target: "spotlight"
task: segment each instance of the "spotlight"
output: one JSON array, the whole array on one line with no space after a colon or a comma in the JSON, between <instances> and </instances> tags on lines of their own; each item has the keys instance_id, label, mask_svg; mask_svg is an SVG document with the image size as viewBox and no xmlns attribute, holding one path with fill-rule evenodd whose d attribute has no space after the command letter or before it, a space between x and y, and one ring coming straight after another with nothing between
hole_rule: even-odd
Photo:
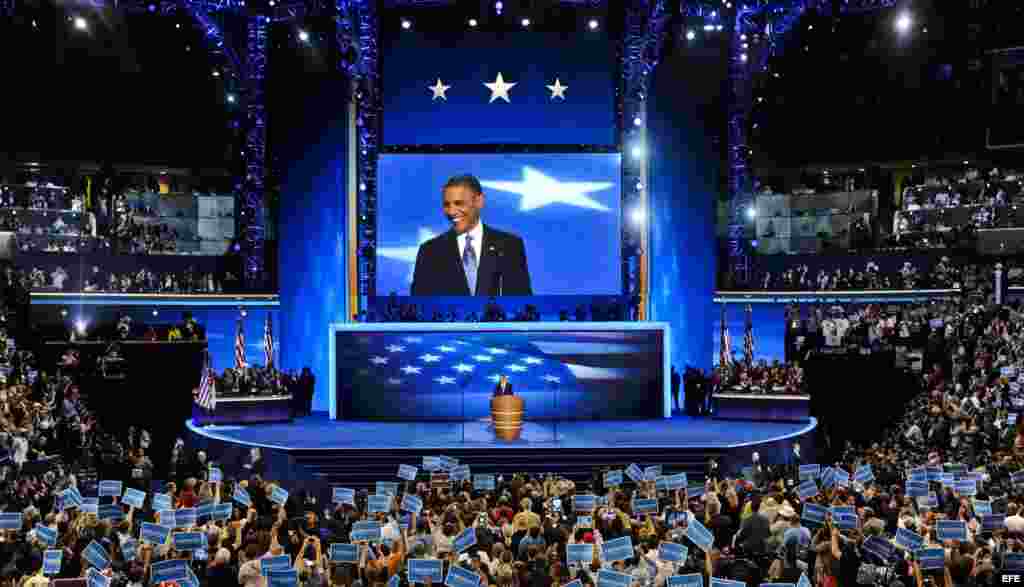
<instances>
[{"instance_id":1,"label":"spotlight","mask_svg":"<svg viewBox=\"0 0 1024 587\"><path fill-rule=\"evenodd\" d=\"M740 40L745 42L746 40L747 42L747 35L745 34L741 34Z\"/></svg>"},{"instance_id":2,"label":"spotlight","mask_svg":"<svg viewBox=\"0 0 1024 587\"><path fill-rule=\"evenodd\" d=\"M691 29L686 32L686 38L689 42L694 40L696 35L694 31Z\"/></svg>"},{"instance_id":3,"label":"spotlight","mask_svg":"<svg viewBox=\"0 0 1024 587\"><path fill-rule=\"evenodd\" d=\"M233 94L228 93L226 97L227 102L232 104L236 102L236 98L234 94Z\"/></svg>"},{"instance_id":4,"label":"spotlight","mask_svg":"<svg viewBox=\"0 0 1024 587\"><path fill-rule=\"evenodd\" d=\"M715 30L720 32L721 31L724 29L723 25L719 24L720 25L716 25Z\"/></svg>"},{"instance_id":5,"label":"spotlight","mask_svg":"<svg viewBox=\"0 0 1024 587\"><path fill-rule=\"evenodd\" d=\"M590 19L588 23L588 28L592 31L597 30L599 26L599 23L597 19Z\"/></svg>"},{"instance_id":6,"label":"spotlight","mask_svg":"<svg viewBox=\"0 0 1024 587\"><path fill-rule=\"evenodd\" d=\"M913 23L910 14L904 11L898 18L896 22L896 28L898 32L903 33L907 33L910 29Z\"/></svg>"},{"instance_id":7,"label":"spotlight","mask_svg":"<svg viewBox=\"0 0 1024 587\"><path fill-rule=\"evenodd\" d=\"M756 218L757 214L757 210L753 207L749 207L746 211L747 216L750 220Z\"/></svg>"},{"instance_id":8,"label":"spotlight","mask_svg":"<svg viewBox=\"0 0 1024 587\"><path fill-rule=\"evenodd\" d=\"M740 57L742 62L746 63L748 59L748 55L746 53L742 53Z\"/></svg>"},{"instance_id":9,"label":"spotlight","mask_svg":"<svg viewBox=\"0 0 1024 587\"><path fill-rule=\"evenodd\" d=\"M304 30L300 30L298 34L298 37L300 41L305 43L309 41L309 34L308 32Z\"/></svg>"},{"instance_id":10,"label":"spotlight","mask_svg":"<svg viewBox=\"0 0 1024 587\"><path fill-rule=\"evenodd\" d=\"M66 309L61 309L60 313L62 318L66 318L68 314L68 310Z\"/></svg>"},{"instance_id":11,"label":"spotlight","mask_svg":"<svg viewBox=\"0 0 1024 587\"><path fill-rule=\"evenodd\" d=\"M240 312L241 316L243 317L247 317L247 310L243 309Z\"/></svg>"},{"instance_id":12,"label":"spotlight","mask_svg":"<svg viewBox=\"0 0 1024 587\"><path fill-rule=\"evenodd\" d=\"M634 159L641 159L644 155L644 147L640 144L635 144L631 149L631 153Z\"/></svg>"},{"instance_id":13,"label":"spotlight","mask_svg":"<svg viewBox=\"0 0 1024 587\"><path fill-rule=\"evenodd\" d=\"M643 121L641 117L640 116L636 116L633 120L633 124L638 127L642 125Z\"/></svg>"},{"instance_id":14,"label":"spotlight","mask_svg":"<svg viewBox=\"0 0 1024 587\"><path fill-rule=\"evenodd\" d=\"M213 70L212 74L215 78L220 76L220 72L217 70Z\"/></svg>"},{"instance_id":15,"label":"spotlight","mask_svg":"<svg viewBox=\"0 0 1024 587\"><path fill-rule=\"evenodd\" d=\"M500 15L502 13L503 9L503 1L499 0L495 2L495 8L496 12Z\"/></svg>"},{"instance_id":16,"label":"spotlight","mask_svg":"<svg viewBox=\"0 0 1024 587\"><path fill-rule=\"evenodd\" d=\"M635 186L637 191L639 191L643 189L643 183L638 181Z\"/></svg>"},{"instance_id":17,"label":"spotlight","mask_svg":"<svg viewBox=\"0 0 1024 587\"><path fill-rule=\"evenodd\" d=\"M176 23L175 28L180 30L181 26L181 24L180 23Z\"/></svg>"},{"instance_id":18,"label":"spotlight","mask_svg":"<svg viewBox=\"0 0 1024 587\"><path fill-rule=\"evenodd\" d=\"M712 11L711 14L711 18L717 18L717 11Z\"/></svg>"},{"instance_id":19,"label":"spotlight","mask_svg":"<svg viewBox=\"0 0 1024 587\"><path fill-rule=\"evenodd\" d=\"M273 0L269 0L268 5L268 6L272 8L275 7L275 1Z\"/></svg>"},{"instance_id":20,"label":"spotlight","mask_svg":"<svg viewBox=\"0 0 1024 587\"><path fill-rule=\"evenodd\" d=\"M410 20L406 19L402 19L401 22L401 26L403 30L408 30L411 28L412 24Z\"/></svg>"},{"instance_id":21,"label":"spotlight","mask_svg":"<svg viewBox=\"0 0 1024 587\"><path fill-rule=\"evenodd\" d=\"M969 161L965 160L963 162L964 165L969 165Z\"/></svg>"},{"instance_id":22,"label":"spotlight","mask_svg":"<svg viewBox=\"0 0 1024 587\"><path fill-rule=\"evenodd\" d=\"M521 21L521 25L524 27L529 27L531 23L530 19L528 18L523 18Z\"/></svg>"},{"instance_id":23,"label":"spotlight","mask_svg":"<svg viewBox=\"0 0 1024 587\"><path fill-rule=\"evenodd\" d=\"M469 26L474 28L478 26L478 20L474 18L470 18L468 22Z\"/></svg>"},{"instance_id":24,"label":"spotlight","mask_svg":"<svg viewBox=\"0 0 1024 587\"><path fill-rule=\"evenodd\" d=\"M155 317L157 317L159 313L157 309L153 309L155 310L152 310L152 315Z\"/></svg>"},{"instance_id":25,"label":"spotlight","mask_svg":"<svg viewBox=\"0 0 1024 587\"><path fill-rule=\"evenodd\" d=\"M363 182L362 181L359 185L360 192L361 191L365 191L366 189L366 184Z\"/></svg>"},{"instance_id":26,"label":"spotlight","mask_svg":"<svg viewBox=\"0 0 1024 587\"><path fill-rule=\"evenodd\" d=\"M645 220L645 214L643 208L638 206L633 209L630 215L630 219L634 225L639 226L643 225Z\"/></svg>"},{"instance_id":27,"label":"spotlight","mask_svg":"<svg viewBox=\"0 0 1024 587\"><path fill-rule=\"evenodd\" d=\"M707 31L713 31L714 29L714 25L709 24L705 24L707 25L704 25L704 30Z\"/></svg>"},{"instance_id":28,"label":"spotlight","mask_svg":"<svg viewBox=\"0 0 1024 587\"><path fill-rule=\"evenodd\" d=\"M86 31L88 28L88 21L83 17L79 16L74 18L74 25L77 30L82 31Z\"/></svg>"},{"instance_id":29,"label":"spotlight","mask_svg":"<svg viewBox=\"0 0 1024 587\"><path fill-rule=\"evenodd\" d=\"M75 323L75 327L76 331L79 336L84 336L86 333L87 324L84 319L78 318Z\"/></svg>"}]
</instances>

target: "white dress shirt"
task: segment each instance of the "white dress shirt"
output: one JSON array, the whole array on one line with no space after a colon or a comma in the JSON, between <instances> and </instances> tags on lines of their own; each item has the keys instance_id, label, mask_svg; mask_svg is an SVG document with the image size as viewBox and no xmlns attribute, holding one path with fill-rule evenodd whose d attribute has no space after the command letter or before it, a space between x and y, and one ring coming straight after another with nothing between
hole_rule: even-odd
<instances>
[{"instance_id":1,"label":"white dress shirt","mask_svg":"<svg viewBox=\"0 0 1024 587\"><path fill-rule=\"evenodd\" d=\"M482 257L482 246L483 228L482 221L478 221L475 227L466 233L461 234L457 236L457 242L459 250L459 256L460 264L464 257L468 235L472 237L473 247L476 254L477 271L479 268L480 260Z\"/></svg>"}]
</instances>

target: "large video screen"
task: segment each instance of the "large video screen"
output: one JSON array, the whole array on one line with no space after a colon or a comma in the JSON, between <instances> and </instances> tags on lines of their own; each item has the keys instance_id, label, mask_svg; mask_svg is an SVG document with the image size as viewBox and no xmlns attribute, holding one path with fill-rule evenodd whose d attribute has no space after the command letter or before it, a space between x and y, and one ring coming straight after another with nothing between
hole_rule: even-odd
<instances>
[{"instance_id":1,"label":"large video screen","mask_svg":"<svg viewBox=\"0 0 1024 587\"><path fill-rule=\"evenodd\" d=\"M501 374L508 377L512 393L525 401L525 420L633 419L666 417L665 354L667 331L654 323L641 328L600 329L596 327L558 328L559 324L496 325L485 331L466 329L465 325L449 324L416 325L409 328L382 325L337 325L334 334L334 369L332 413L338 419L369 420L421 420L474 421L490 417L490 401Z\"/></svg>"},{"instance_id":2,"label":"large video screen","mask_svg":"<svg viewBox=\"0 0 1024 587\"><path fill-rule=\"evenodd\" d=\"M428 295L469 295L451 223L442 211L442 187L450 177L470 173L480 180L485 198L480 218L485 230L480 250L477 293L509 295L617 295L622 293L620 228L621 180L621 156L617 154L390 154L379 157L378 208L377 294L413 295L412 284L420 247L433 239L450 239L450 246L438 243L421 261L421 279L433 282ZM488 241L488 228L512 235L495 243ZM528 294L523 292L520 265L524 265L530 288Z\"/></svg>"}]
</instances>

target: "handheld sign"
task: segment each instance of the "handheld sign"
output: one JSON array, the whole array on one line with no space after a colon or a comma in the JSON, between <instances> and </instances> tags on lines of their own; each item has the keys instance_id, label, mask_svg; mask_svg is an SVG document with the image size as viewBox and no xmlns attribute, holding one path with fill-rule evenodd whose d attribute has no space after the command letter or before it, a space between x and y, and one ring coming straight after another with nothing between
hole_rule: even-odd
<instances>
[{"instance_id":1,"label":"handheld sign","mask_svg":"<svg viewBox=\"0 0 1024 587\"><path fill-rule=\"evenodd\" d=\"M127 488L124 493L121 500L125 504L135 508L136 509L141 509L144 504L146 493L137 489L131 488Z\"/></svg>"},{"instance_id":2,"label":"handheld sign","mask_svg":"<svg viewBox=\"0 0 1024 587\"><path fill-rule=\"evenodd\" d=\"M698 573L690 573L692 574L680 575L673 575L668 577L666 583L667 587L704 587L704 579L702 574Z\"/></svg>"},{"instance_id":3,"label":"handheld sign","mask_svg":"<svg viewBox=\"0 0 1024 587\"><path fill-rule=\"evenodd\" d=\"M658 476L655 480L656 491L669 491L669 476L661 475L663 476Z\"/></svg>"},{"instance_id":4,"label":"handheld sign","mask_svg":"<svg viewBox=\"0 0 1024 587\"><path fill-rule=\"evenodd\" d=\"M746 587L746 584L743 582L723 579L716 577L711 577L710 586L713 587Z\"/></svg>"},{"instance_id":5,"label":"handheld sign","mask_svg":"<svg viewBox=\"0 0 1024 587\"><path fill-rule=\"evenodd\" d=\"M87 587L109 587L111 580L111 578L97 571L93 568L89 568L86 574L87 583Z\"/></svg>"},{"instance_id":6,"label":"handheld sign","mask_svg":"<svg viewBox=\"0 0 1024 587\"><path fill-rule=\"evenodd\" d=\"M495 488L495 479L494 475L483 475L479 474L473 476L473 482L474 490L483 491L493 491Z\"/></svg>"},{"instance_id":7,"label":"handheld sign","mask_svg":"<svg viewBox=\"0 0 1024 587\"><path fill-rule=\"evenodd\" d=\"M110 566L110 559L108 553L100 544L93 540L89 544L82 553L83 559L90 565L103 571Z\"/></svg>"},{"instance_id":8,"label":"handheld sign","mask_svg":"<svg viewBox=\"0 0 1024 587\"><path fill-rule=\"evenodd\" d=\"M269 573L275 571L283 571L288 570L291 566L291 561L289 556L285 554L283 555L273 556L261 559L260 566L261 570L261 574L265 577L269 576Z\"/></svg>"},{"instance_id":9,"label":"handheld sign","mask_svg":"<svg viewBox=\"0 0 1024 587\"><path fill-rule=\"evenodd\" d=\"M633 482L638 483L642 482L644 479L644 474L642 469L635 463L629 465L625 471L625 473Z\"/></svg>"},{"instance_id":10,"label":"handheld sign","mask_svg":"<svg viewBox=\"0 0 1024 587\"><path fill-rule=\"evenodd\" d=\"M943 466L927 466L926 471L927 481L939 481L943 472Z\"/></svg>"},{"instance_id":11,"label":"handheld sign","mask_svg":"<svg viewBox=\"0 0 1024 587\"><path fill-rule=\"evenodd\" d=\"M631 587L633 580L632 575L615 571L604 569L598 571L597 583L597 587Z\"/></svg>"},{"instance_id":12,"label":"handheld sign","mask_svg":"<svg viewBox=\"0 0 1024 587\"><path fill-rule=\"evenodd\" d=\"M854 480L858 483L864 485L874 480L875 478L871 465L863 465L857 469L854 476Z\"/></svg>"},{"instance_id":13,"label":"handheld sign","mask_svg":"<svg viewBox=\"0 0 1024 587\"><path fill-rule=\"evenodd\" d=\"M974 500L974 510L977 515L992 515L992 506L991 501Z\"/></svg>"},{"instance_id":14,"label":"handheld sign","mask_svg":"<svg viewBox=\"0 0 1024 587\"><path fill-rule=\"evenodd\" d=\"M178 532L173 535L172 545L175 549L181 551L194 551L203 548L206 544L205 534L201 532Z\"/></svg>"},{"instance_id":15,"label":"handheld sign","mask_svg":"<svg viewBox=\"0 0 1024 587\"><path fill-rule=\"evenodd\" d=\"M372 541L380 540L382 531L381 524L375 521L361 521L354 524L350 534L350 537L353 542Z\"/></svg>"},{"instance_id":16,"label":"handheld sign","mask_svg":"<svg viewBox=\"0 0 1024 587\"><path fill-rule=\"evenodd\" d=\"M51 547L55 545L57 540L57 530L37 523L34 529L37 539L44 544Z\"/></svg>"},{"instance_id":17,"label":"handheld sign","mask_svg":"<svg viewBox=\"0 0 1024 587\"><path fill-rule=\"evenodd\" d=\"M157 511L169 510L173 509L173 504L171 496L167 494L154 493L152 500L152 510Z\"/></svg>"},{"instance_id":18,"label":"handheld sign","mask_svg":"<svg viewBox=\"0 0 1024 587\"><path fill-rule=\"evenodd\" d=\"M705 552L710 551L713 543L713 534L702 524L698 521L694 519L689 521L687 527L686 536L700 549Z\"/></svg>"},{"instance_id":19,"label":"handheld sign","mask_svg":"<svg viewBox=\"0 0 1024 587\"><path fill-rule=\"evenodd\" d=\"M461 553L475 545L477 542L475 528L471 527L464 530L456 536L453 542L453 546L457 553Z\"/></svg>"},{"instance_id":20,"label":"handheld sign","mask_svg":"<svg viewBox=\"0 0 1024 587\"><path fill-rule=\"evenodd\" d=\"M966 522L959 520L938 520L936 530L938 539L942 541L949 540L958 540L965 541L967 538L967 533Z\"/></svg>"},{"instance_id":21,"label":"handheld sign","mask_svg":"<svg viewBox=\"0 0 1024 587\"><path fill-rule=\"evenodd\" d=\"M98 507L98 519L102 521L107 520L114 522L118 522L124 519L124 513L120 504L103 504Z\"/></svg>"},{"instance_id":22,"label":"handheld sign","mask_svg":"<svg viewBox=\"0 0 1024 587\"><path fill-rule=\"evenodd\" d=\"M438 559L409 559L408 564L408 579L410 583L425 583L428 579L433 583L441 583L443 579L442 574L442 561Z\"/></svg>"},{"instance_id":23,"label":"handheld sign","mask_svg":"<svg viewBox=\"0 0 1024 587\"><path fill-rule=\"evenodd\" d=\"M945 553L943 548L924 548L917 551L916 555L919 562L919 565L922 570L940 570L944 568L945 564Z\"/></svg>"},{"instance_id":24,"label":"handheld sign","mask_svg":"<svg viewBox=\"0 0 1024 587\"><path fill-rule=\"evenodd\" d=\"M469 465L460 465L453 467L450 471L449 476L452 481L462 482L471 479L471 471Z\"/></svg>"},{"instance_id":25,"label":"handheld sign","mask_svg":"<svg viewBox=\"0 0 1024 587\"><path fill-rule=\"evenodd\" d=\"M657 499L638 499L634 498L632 509L634 514L657 514L659 511L659 503Z\"/></svg>"},{"instance_id":26,"label":"handheld sign","mask_svg":"<svg viewBox=\"0 0 1024 587\"><path fill-rule=\"evenodd\" d=\"M662 475L662 465L655 465L644 468L644 481L655 481L658 477Z\"/></svg>"},{"instance_id":27,"label":"handheld sign","mask_svg":"<svg viewBox=\"0 0 1024 587\"><path fill-rule=\"evenodd\" d=\"M634 556L632 540L630 536L624 536L603 543L602 548L602 558L604 562L612 562L629 559Z\"/></svg>"},{"instance_id":28,"label":"handheld sign","mask_svg":"<svg viewBox=\"0 0 1024 587\"><path fill-rule=\"evenodd\" d=\"M63 550L52 549L44 551L43 568L43 575L55 575L60 573L62 560Z\"/></svg>"},{"instance_id":29,"label":"handheld sign","mask_svg":"<svg viewBox=\"0 0 1024 587\"><path fill-rule=\"evenodd\" d=\"M375 494L380 495L398 496L398 483L394 482L389 482L379 481L375 483Z\"/></svg>"},{"instance_id":30,"label":"handheld sign","mask_svg":"<svg viewBox=\"0 0 1024 587\"><path fill-rule=\"evenodd\" d=\"M214 505L213 511L211 516L213 520L223 520L225 521L230 520L233 512L233 505L229 502Z\"/></svg>"},{"instance_id":31,"label":"handheld sign","mask_svg":"<svg viewBox=\"0 0 1024 587\"><path fill-rule=\"evenodd\" d=\"M857 528L858 524L858 517L855 515L843 514L833 515L833 519L837 527L842 530L852 530Z\"/></svg>"},{"instance_id":32,"label":"handheld sign","mask_svg":"<svg viewBox=\"0 0 1024 587\"><path fill-rule=\"evenodd\" d=\"M386 513L390 511L392 503L392 495L372 495L368 497L367 508L368 513Z\"/></svg>"},{"instance_id":33,"label":"handheld sign","mask_svg":"<svg viewBox=\"0 0 1024 587\"><path fill-rule=\"evenodd\" d=\"M276 569L268 572L268 587L295 587L298 583L298 572L296 569L290 568L288 569L278 570Z\"/></svg>"},{"instance_id":34,"label":"handheld sign","mask_svg":"<svg viewBox=\"0 0 1024 587\"><path fill-rule=\"evenodd\" d=\"M802 500L807 500L817 495L819 491L819 488L814 480L807 480L800 484L797 491L799 496Z\"/></svg>"},{"instance_id":35,"label":"handheld sign","mask_svg":"<svg viewBox=\"0 0 1024 587\"><path fill-rule=\"evenodd\" d=\"M271 502L283 506L285 505L287 501L289 496L289 492L283 488L278 486L274 486L269 497Z\"/></svg>"},{"instance_id":36,"label":"handheld sign","mask_svg":"<svg viewBox=\"0 0 1024 587\"><path fill-rule=\"evenodd\" d=\"M585 565L590 564L593 560L593 544L587 543L576 543L572 544L567 544L567 563L579 563Z\"/></svg>"},{"instance_id":37,"label":"handheld sign","mask_svg":"<svg viewBox=\"0 0 1024 587\"><path fill-rule=\"evenodd\" d=\"M583 587L581 580L577 579L574 580L569 582L562 586L563 587Z\"/></svg>"},{"instance_id":38,"label":"handheld sign","mask_svg":"<svg viewBox=\"0 0 1024 587\"><path fill-rule=\"evenodd\" d=\"M101 497L120 497L122 494L122 482L117 480L105 480L99 482L98 491L98 495Z\"/></svg>"},{"instance_id":39,"label":"handheld sign","mask_svg":"<svg viewBox=\"0 0 1024 587\"><path fill-rule=\"evenodd\" d=\"M1000 529L1005 528L1005 514L995 514L991 515L984 515L981 517L982 523L982 532L993 532Z\"/></svg>"},{"instance_id":40,"label":"handheld sign","mask_svg":"<svg viewBox=\"0 0 1024 587\"><path fill-rule=\"evenodd\" d=\"M1007 570L1011 570L1015 571L1024 570L1024 553L1006 553L1004 556L1004 568Z\"/></svg>"},{"instance_id":41,"label":"handheld sign","mask_svg":"<svg viewBox=\"0 0 1024 587\"><path fill-rule=\"evenodd\" d=\"M0 529L7 530L20 530L23 524L23 512L9 512L7 513L0 513Z\"/></svg>"},{"instance_id":42,"label":"handheld sign","mask_svg":"<svg viewBox=\"0 0 1024 587\"><path fill-rule=\"evenodd\" d=\"M892 557L895 552L895 546L889 541L877 536L870 536L865 540L864 545L865 550L872 553L884 562L888 562Z\"/></svg>"},{"instance_id":43,"label":"handheld sign","mask_svg":"<svg viewBox=\"0 0 1024 587\"><path fill-rule=\"evenodd\" d=\"M449 457L443 455L438 457L442 470L448 471L452 470L459 465L459 460Z\"/></svg>"},{"instance_id":44,"label":"handheld sign","mask_svg":"<svg viewBox=\"0 0 1024 587\"><path fill-rule=\"evenodd\" d=\"M477 587L480 582L479 576L473 572L458 565L450 565L448 574L445 579L445 585L448 587Z\"/></svg>"},{"instance_id":45,"label":"handheld sign","mask_svg":"<svg viewBox=\"0 0 1024 587\"><path fill-rule=\"evenodd\" d=\"M123 554L127 562L132 562L137 558L138 550L138 540L131 538L129 538L122 541L120 546Z\"/></svg>"},{"instance_id":46,"label":"handheld sign","mask_svg":"<svg viewBox=\"0 0 1024 587\"><path fill-rule=\"evenodd\" d=\"M355 493L353 489L336 487L332 491L332 503L341 504L355 505Z\"/></svg>"},{"instance_id":47,"label":"handheld sign","mask_svg":"<svg viewBox=\"0 0 1024 587\"><path fill-rule=\"evenodd\" d=\"M604 483L605 487L617 487L622 485L623 481L623 472L620 470L614 470L604 472Z\"/></svg>"},{"instance_id":48,"label":"handheld sign","mask_svg":"<svg viewBox=\"0 0 1024 587\"><path fill-rule=\"evenodd\" d=\"M240 503L247 508L251 507L252 503L251 498L246 490L240 486L236 486L232 499Z\"/></svg>"},{"instance_id":49,"label":"handheld sign","mask_svg":"<svg viewBox=\"0 0 1024 587\"><path fill-rule=\"evenodd\" d=\"M198 508L182 508L175 511L175 521L176 527L182 527L187 528L196 526L198 521Z\"/></svg>"},{"instance_id":50,"label":"handheld sign","mask_svg":"<svg viewBox=\"0 0 1024 587\"><path fill-rule=\"evenodd\" d=\"M815 525L823 525L825 520L827 510L824 506L808 503L804 504L801 519Z\"/></svg>"},{"instance_id":51,"label":"handheld sign","mask_svg":"<svg viewBox=\"0 0 1024 587\"><path fill-rule=\"evenodd\" d=\"M577 519L577 526L581 528L593 528L593 516L577 516L576 521Z\"/></svg>"},{"instance_id":52,"label":"handheld sign","mask_svg":"<svg viewBox=\"0 0 1024 587\"><path fill-rule=\"evenodd\" d=\"M425 471L432 472L438 471L442 470L442 465L439 457L424 456L422 462L422 467Z\"/></svg>"},{"instance_id":53,"label":"handheld sign","mask_svg":"<svg viewBox=\"0 0 1024 587\"><path fill-rule=\"evenodd\" d=\"M397 477L404 480L409 481L414 481L418 474L418 468L414 466L404 465L400 465L397 473Z\"/></svg>"},{"instance_id":54,"label":"handheld sign","mask_svg":"<svg viewBox=\"0 0 1024 587\"><path fill-rule=\"evenodd\" d=\"M151 583L156 584L171 581L179 582L185 580L187 576L187 561L183 559L173 559L152 563L150 568L151 572Z\"/></svg>"},{"instance_id":55,"label":"handheld sign","mask_svg":"<svg viewBox=\"0 0 1024 587\"><path fill-rule=\"evenodd\" d=\"M815 480L819 478L821 471L820 464L808 464L799 466L799 478L801 481L810 480Z\"/></svg>"},{"instance_id":56,"label":"handheld sign","mask_svg":"<svg viewBox=\"0 0 1024 587\"><path fill-rule=\"evenodd\" d=\"M973 479L964 479L955 481L954 486L954 490L962 496L974 496L977 492L977 482Z\"/></svg>"},{"instance_id":57,"label":"handheld sign","mask_svg":"<svg viewBox=\"0 0 1024 587\"><path fill-rule=\"evenodd\" d=\"M668 542L663 542L659 544L658 557L661 560L670 562L681 563L685 561L688 554L688 550L684 545Z\"/></svg>"},{"instance_id":58,"label":"handheld sign","mask_svg":"<svg viewBox=\"0 0 1024 587\"><path fill-rule=\"evenodd\" d=\"M175 510L165 510L157 513L159 520L161 524L166 525L173 528L178 527L176 521Z\"/></svg>"},{"instance_id":59,"label":"handheld sign","mask_svg":"<svg viewBox=\"0 0 1024 587\"><path fill-rule=\"evenodd\" d=\"M912 552L921 548L924 540L922 536L912 531L905 528L898 528L895 543L899 547Z\"/></svg>"},{"instance_id":60,"label":"handheld sign","mask_svg":"<svg viewBox=\"0 0 1024 587\"><path fill-rule=\"evenodd\" d=\"M338 543L332 543L330 546L330 561L337 563L358 563L358 546L354 544Z\"/></svg>"},{"instance_id":61,"label":"handheld sign","mask_svg":"<svg viewBox=\"0 0 1024 587\"><path fill-rule=\"evenodd\" d=\"M927 482L923 481L908 481L906 484L906 494L910 497L922 497L927 496L929 491Z\"/></svg>"},{"instance_id":62,"label":"handheld sign","mask_svg":"<svg viewBox=\"0 0 1024 587\"><path fill-rule=\"evenodd\" d=\"M413 513L418 515L422 510L423 506L422 499L415 495L409 494L404 494L401 505L401 509L404 511Z\"/></svg>"},{"instance_id":63,"label":"handheld sign","mask_svg":"<svg viewBox=\"0 0 1024 587\"><path fill-rule=\"evenodd\" d=\"M79 508L82 513L89 514L98 515L98 511L99 505L97 497L83 497Z\"/></svg>"},{"instance_id":64,"label":"handheld sign","mask_svg":"<svg viewBox=\"0 0 1024 587\"><path fill-rule=\"evenodd\" d=\"M595 509L595 496L588 494L578 494L574 496L574 507L576 512L588 512Z\"/></svg>"},{"instance_id":65,"label":"handheld sign","mask_svg":"<svg viewBox=\"0 0 1024 587\"><path fill-rule=\"evenodd\" d=\"M210 483L222 482L223 478L223 474L221 469L216 467L209 467L208 479Z\"/></svg>"},{"instance_id":66,"label":"handheld sign","mask_svg":"<svg viewBox=\"0 0 1024 587\"><path fill-rule=\"evenodd\" d=\"M165 544L172 530L171 526L156 524L147 522L143 522L141 528L141 539L149 544L158 545Z\"/></svg>"}]
</instances>

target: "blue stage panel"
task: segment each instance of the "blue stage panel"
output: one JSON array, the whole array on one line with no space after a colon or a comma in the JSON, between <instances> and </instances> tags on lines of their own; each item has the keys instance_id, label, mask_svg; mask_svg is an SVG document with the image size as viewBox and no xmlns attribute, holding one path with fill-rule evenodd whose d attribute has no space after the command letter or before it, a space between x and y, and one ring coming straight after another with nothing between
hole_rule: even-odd
<instances>
[{"instance_id":1,"label":"blue stage panel","mask_svg":"<svg viewBox=\"0 0 1024 587\"><path fill-rule=\"evenodd\" d=\"M482 324L437 323L415 324L334 324L330 325L330 392L332 417L348 419L463 420L489 417L489 401L499 373L509 376L515 392L526 401L526 420L555 420L668 417L671 409L668 355L671 343L668 325L650 322L616 323L525 322Z\"/></svg>"}]
</instances>

